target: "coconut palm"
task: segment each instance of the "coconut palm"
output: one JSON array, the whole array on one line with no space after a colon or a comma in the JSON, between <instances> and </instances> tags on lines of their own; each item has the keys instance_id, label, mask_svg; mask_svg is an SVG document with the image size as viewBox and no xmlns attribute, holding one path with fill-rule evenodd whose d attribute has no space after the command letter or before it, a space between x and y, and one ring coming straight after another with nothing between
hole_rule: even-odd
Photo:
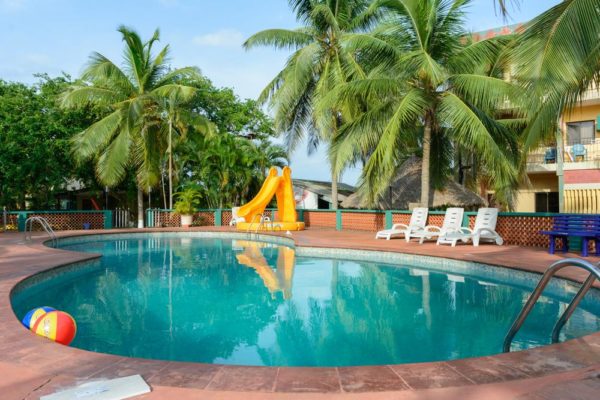
<instances>
[{"instance_id":1,"label":"coconut palm","mask_svg":"<svg viewBox=\"0 0 600 400\"><path fill-rule=\"evenodd\" d=\"M516 162L518 150L514 133L496 119L496 110L506 108L506 99L517 100L514 86L499 77L499 66L494 64L505 49L509 38L494 38L475 43L465 43L469 33L464 29L464 11L470 0L376 0L371 7L387 11L387 18L371 33L355 34L349 39L367 65L368 77L348 83L329 96L336 102L361 101L369 106L367 111L344 126L335 144L339 164L337 169L358 152L371 153L362 174L361 191L371 204L387 188L397 169L408 153L415 151L413 144L416 137L423 165L421 179L421 205L430 206L430 171L446 167L453 149L467 149L475 153L480 161L493 176L494 189L507 200L517 180Z\"/></svg>"},{"instance_id":2,"label":"coconut palm","mask_svg":"<svg viewBox=\"0 0 600 400\"><path fill-rule=\"evenodd\" d=\"M169 209L173 209L173 150L181 141L185 140L189 131L193 130L194 134L207 135L211 135L215 132L215 128L209 119L185 107L189 103L189 99L180 97L178 91L171 96L159 100L161 107L161 115L166 124L167 134L167 150L169 205Z\"/></svg>"},{"instance_id":3,"label":"coconut palm","mask_svg":"<svg viewBox=\"0 0 600 400\"><path fill-rule=\"evenodd\" d=\"M254 35L245 42L244 46L247 50L262 44L280 49L293 49L294 53L289 59L283 70L272 80L262 93L259 99L263 102L269 101L275 112L275 124L278 132L283 133L289 152L293 151L298 143L307 137L309 155L316 149L320 142L331 144L338 128L348 112L348 108L338 107L318 110L316 104L337 86L357 78L363 78L364 74L354 55L343 46L344 36L352 32L357 32L369 26L375 17L366 0L288 0L296 14L297 18L304 26L295 30L277 29L265 30ZM337 182L340 171L334 171L332 167L332 206L337 209ZM330 163L335 159L335 154L329 151Z\"/></svg>"},{"instance_id":4,"label":"coconut palm","mask_svg":"<svg viewBox=\"0 0 600 400\"><path fill-rule=\"evenodd\" d=\"M168 45L155 54L153 46L159 41L159 31L156 30L150 40L144 43L136 32L121 25L118 29L125 43L124 60L122 69L100 53L93 53L87 67L81 77L81 83L72 86L63 94L62 107L82 107L88 104L93 104L108 109L108 115L74 137L72 141L74 155L81 161L94 159L96 174L102 184L112 187L120 183L131 169L136 172L138 191L138 227L143 227L143 192L156 184L160 175L160 164L167 145L164 123L161 117L162 105L165 100L177 98L186 101L192 98L196 89L178 83L181 79L199 75L198 69L190 67L168 71L167 67Z\"/></svg>"},{"instance_id":5,"label":"coconut palm","mask_svg":"<svg viewBox=\"0 0 600 400\"><path fill-rule=\"evenodd\" d=\"M531 120L525 132L526 138L526 149L533 149L542 141L553 136L558 129L558 118L575 107L587 90L595 83L598 88L600 81L600 6L597 0L564 0L540 15L530 22L524 32L519 38L514 57L515 78L529 94L531 101L528 108Z\"/></svg>"}]
</instances>

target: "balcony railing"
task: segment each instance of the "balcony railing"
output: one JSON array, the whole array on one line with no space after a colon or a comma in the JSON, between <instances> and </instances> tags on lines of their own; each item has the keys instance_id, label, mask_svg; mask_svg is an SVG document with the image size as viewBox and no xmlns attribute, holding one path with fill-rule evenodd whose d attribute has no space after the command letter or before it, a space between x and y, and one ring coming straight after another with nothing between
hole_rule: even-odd
<instances>
[{"instance_id":1,"label":"balcony railing","mask_svg":"<svg viewBox=\"0 0 600 400\"><path fill-rule=\"evenodd\" d=\"M568 143L564 149L564 163L572 163L594 161L600 161L600 138L595 139L582 140L578 142ZM551 146L549 147L541 147L528 155L527 164L556 164L558 152L556 146Z\"/></svg>"}]
</instances>

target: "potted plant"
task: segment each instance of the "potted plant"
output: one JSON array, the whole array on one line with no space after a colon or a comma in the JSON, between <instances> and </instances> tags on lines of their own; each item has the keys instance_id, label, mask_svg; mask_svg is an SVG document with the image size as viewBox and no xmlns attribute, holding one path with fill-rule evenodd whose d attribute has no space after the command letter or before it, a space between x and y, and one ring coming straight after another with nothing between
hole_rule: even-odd
<instances>
[{"instance_id":1,"label":"potted plant","mask_svg":"<svg viewBox=\"0 0 600 400\"><path fill-rule=\"evenodd\" d=\"M176 193L177 200L174 206L175 213L181 215L181 227L187 228L191 226L193 221L193 215L197 207L200 195L196 189L192 188L187 188L180 192Z\"/></svg>"}]
</instances>

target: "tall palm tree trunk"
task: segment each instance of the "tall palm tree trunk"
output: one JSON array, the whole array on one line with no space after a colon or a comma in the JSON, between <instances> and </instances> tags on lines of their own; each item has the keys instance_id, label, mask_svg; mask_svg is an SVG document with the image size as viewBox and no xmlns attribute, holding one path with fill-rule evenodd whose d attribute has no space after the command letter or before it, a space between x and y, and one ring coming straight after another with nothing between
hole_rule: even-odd
<instances>
[{"instance_id":1,"label":"tall palm tree trunk","mask_svg":"<svg viewBox=\"0 0 600 400\"><path fill-rule=\"evenodd\" d=\"M422 163L421 186L421 207L428 207L430 199L429 200L430 188L430 164L431 146L432 124L431 118L428 114L425 118L424 134L423 139L423 154Z\"/></svg>"},{"instance_id":2,"label":"tall palm tree trunk","mask_svg":"<svg viewBox=\"0 0 600 400\"><path fill-rule=\"evenodd\" d=\"M331 209L336 210L338 209L338 177L336 173L332 171L332 181L331 185L332 193L332 205Z\"/></svg>"},{"instance_id":3,"label":"tall palm tree trunk","mask_svg":"<svg viewBox=\"0 0 600 400\"><path fill-rule=\"evenodd\" d=\"M172 183L173 175L173 169L172 146L172 122L169 118L169 141L168 145L169 151L169 209L172 210L173 208L173 187Z\"/></svg>"},{"instance_id":4,"label":"tall palm tree trunk","mask_svg":"<svg viewBox=\"0 0 600 400\"><path fill-rule=\"evenodd\" d=\"M166 209L167 209L167 202L166 187L164 174L165 174L164 168L164 164L161 173L161 188L163 200L163 208Z\"/></svg>"},{"instance_id":5,"label":"tall palm tree trunk","mask_svg":"<svg viewBox=\"0 0 600 400\"><path fill-rule=\"evenodd\" d=\"M144 205L143 192L141 188L141 186L138 186L137 198L138 214L138 228L144 228Z\"/></svg>"}]
</instances>

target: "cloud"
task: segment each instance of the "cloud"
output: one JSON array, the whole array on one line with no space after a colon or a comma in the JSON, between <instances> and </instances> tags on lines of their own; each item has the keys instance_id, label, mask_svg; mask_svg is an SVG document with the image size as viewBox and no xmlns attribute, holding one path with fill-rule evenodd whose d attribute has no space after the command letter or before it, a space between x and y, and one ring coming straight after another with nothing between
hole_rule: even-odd
<instances>
[{"instance_id":1,"label":"cloud","mask_svg":"<svg viewBox=\"0 0 600 400\"><path fill-rule=\"evenodd\" d=\"M206 34L197 36L193 38L193 42L198 45L202 46L215 47L236 47L241 46L244 41L244 37L242 33L238 31L231 29L224 29L216 32Z\"/></svg>"}]
</instances>

